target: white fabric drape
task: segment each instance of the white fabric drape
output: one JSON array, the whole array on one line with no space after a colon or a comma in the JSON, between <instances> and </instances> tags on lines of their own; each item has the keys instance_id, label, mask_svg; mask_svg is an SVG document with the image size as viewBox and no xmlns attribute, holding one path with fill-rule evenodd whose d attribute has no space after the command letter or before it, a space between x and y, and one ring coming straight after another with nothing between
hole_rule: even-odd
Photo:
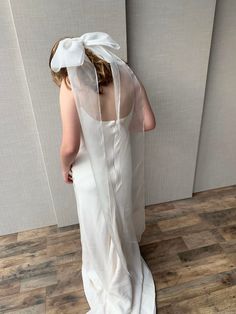
<instances>
[{"instance_id":1,"label":"white fabric drape","mask_svg":"<svg viewBox=\"0 0 236 314\"><path fill-rule=\"evenodd\" d=\"M68 38L61 40L51 63L51 68L56 72L62 67L66 67L74 96L81 125L84 146L88 155L95 184L98 203L97 207L102 213L111 241L113 250L119 259L123 274L140 284L145 272L152 278L150 273L140 254L138 243L145 228L144 189L144 133L143 98L139 81L128 65L105 47L119 49L119 45L107 34L102 32L85 33L79 38ZM97 71L83 50L86 46L96 54L111 64L114 89L114 102L111 102L111 112L116 112L116 117L108 123L112 123L112 127L108 128L103 116L103 110L100 100ZM101 258L94 258L94 253L87 249L87 257L89 261L89 253L93 264L93 270L104 284L110 285L112 275L110 271L105 272L101 264ZM111 144L109 142L112 135L113 141L113 152L110 151ZM84 223L89 224L87 217ZM149 288L154 286L151 281ZM153 288L150 297L152 301ZM146 274L145 280L148 282ZM131 313L140 313L136 311Z\"/></svg>"}]
</instances>

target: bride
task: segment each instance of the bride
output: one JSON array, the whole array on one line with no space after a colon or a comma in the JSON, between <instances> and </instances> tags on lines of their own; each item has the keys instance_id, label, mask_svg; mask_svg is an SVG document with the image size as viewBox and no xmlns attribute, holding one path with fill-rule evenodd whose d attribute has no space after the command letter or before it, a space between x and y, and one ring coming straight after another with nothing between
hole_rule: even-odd
<instances>
[{"instance_id":1,"label":"bride","mask_svg":"<svg viewBox=\"0 0 236 314\"><path fill-rule=\"evenodd\" d=\"M151 272L148 266L140 253L139 244L142 234L145 229L144 182L144 132L155 128L156 122L144 86L131 69L125 62L107 48L119 49L119 45L106 33L100 32L86 33L79 37L67 37L56 41L52 48L49 63L53 80L60 88L59 96L62 125L62 141L60 151L62 174L65 182L73 185L76 199L81 238L82 254L82 276L84 290L90 309L87 313L94 314L156 314L155 293L155 286Z\"/></svg>"}]
</instances>

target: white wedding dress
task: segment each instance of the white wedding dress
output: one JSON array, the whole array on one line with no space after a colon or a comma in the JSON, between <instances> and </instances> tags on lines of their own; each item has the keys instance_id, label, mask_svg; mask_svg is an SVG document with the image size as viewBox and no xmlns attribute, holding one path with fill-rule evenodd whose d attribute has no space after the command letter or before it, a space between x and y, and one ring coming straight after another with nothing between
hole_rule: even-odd
<instances>
[{"instance_id":1,"label":"white wedding dress","mask_svg":"<svg viewBox=\"0 0 236 314\"><path fill-rule=\"evenodd\" d=\"M76 198L80 228L82 251L82 273L83 285L85 293L90 309L87 313L92 314L156 314L155 295L155 287L152 275L146 263L140 254L139 246L137 241L128 241L127 237L120 235L120 239L130 273L133 275L131 279L121 266L120 260L112 241L101 209L97 197L96 185L91 164L84 140L82 131L81 136L80 148L72 167L73 186ZM122 137L121 136L122 152L119 162L114 157L116 154L116 138L113 131L116 126L116 120L104 121L103 122L108 164L111 179L115 190L119 183L119 179L116 174L118 169L126 179L118 189L116 196L120 204L131 204L131 200L127 199L131 196L131 168L130 145L128 133L128 124L131 118L133 111L131 110L129 114L121 119ZM101 122L94 119L82 108L80 113L86 121L93 129L95 124ZM135 225L129 227L135 229Z\"/></svg>"}]
</instances>

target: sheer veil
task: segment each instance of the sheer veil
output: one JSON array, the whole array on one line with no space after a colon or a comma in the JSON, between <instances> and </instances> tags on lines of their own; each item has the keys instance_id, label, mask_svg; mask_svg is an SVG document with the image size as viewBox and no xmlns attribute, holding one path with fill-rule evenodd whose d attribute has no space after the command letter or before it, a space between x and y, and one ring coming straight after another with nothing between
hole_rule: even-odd
<instances>
[{"instance_id":1,"label":"sheer veil","mask_svg":"<svg viewBox=\"0 0 236 314\"><path fill-rule=\"evenodd\" d=\"M99 205L103 214L112 240L123 267L130 276L124 250L121 239L125 239L127 243L139 242L145 227L144 194L144 132L143 103L140 83L133 71L125 62L107 48L119 49L120 47L107 33L101 32L84 33L81 37L67 38L60 41L51 63L51 69L57 73L62 67L66 67L74 96L86 147L88 152L96 184ZM115 172L116 177L115 186L112 181L107 158L107 145L99 93L98 78L95 67L85 53L85 46L97 55L110 63L113 77L116 119L112 120L113 126L112 130L116 145L115 144L114 164L118 165ZM125 177L120 170L123 150L121 137L128 136L130 145L130 166ZM128 181L131 185L120 198L119 193L123 184ZM128 125L123 123L124 117L129 117Z\"/></svg>"}]
</instances>

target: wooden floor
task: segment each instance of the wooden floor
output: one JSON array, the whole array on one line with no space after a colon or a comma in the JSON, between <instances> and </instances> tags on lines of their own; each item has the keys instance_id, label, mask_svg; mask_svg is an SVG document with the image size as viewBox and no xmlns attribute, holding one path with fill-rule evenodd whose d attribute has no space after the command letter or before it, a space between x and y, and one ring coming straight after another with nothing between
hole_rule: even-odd
<instances>
[{"instance_id":1,"label":"wooden floor","mask_svg":"<svg viewBox=\"0 0 236 314\"><path fill-rule=\"evenodd\" d=\"M211 314L215 313L226 314L236 314L236 186L197 193L193 198L146 207L147 226L140 244L142 254L152 271L156 283L157 295L158 314ZM81 246L78 225L61 228L53 226L22 232L0 237L0 270L1 274L0 289L0 313L24 314L35 313L79 313L84 314L89 309L84 295L81 277Z\"/></svg>"}]
</instances>

